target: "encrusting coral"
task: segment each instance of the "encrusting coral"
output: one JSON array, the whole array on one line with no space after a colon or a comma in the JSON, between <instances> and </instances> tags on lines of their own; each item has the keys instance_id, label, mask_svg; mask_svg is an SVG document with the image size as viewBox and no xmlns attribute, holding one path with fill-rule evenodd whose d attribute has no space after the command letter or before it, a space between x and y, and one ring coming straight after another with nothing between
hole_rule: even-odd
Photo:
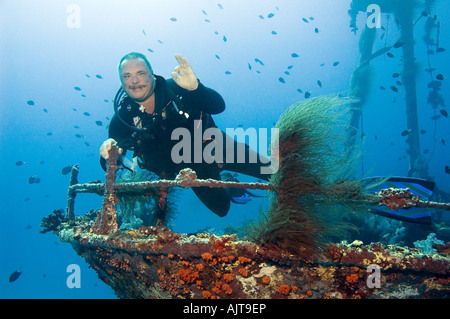
<instances>
[{"instance_id":1,"label":"encrusting coral","mask_svg":"<svg viewBox=\"0 0 450 319\"><path fill-rule=\"evenodd\" d=\"M250 240L236 240L236 235L178 234L159 223L155 226L143 225L136 229L117 228L115 206L119 192L128 192L126 188L117 189L112 176L108 174L103 209L78 217L64 218L61 210L43 219L43 232L52 231L63 241L71 244L78 254L83 257L98 274L99 278L112 287L119 298L325 298L388 298L400 296L416 297L419 290L424 297L439 298L448 296L449 271L450 259L439 254L442 248L432 256L417 256L418 250L413 251L375 244L368 245L327 244L327 236L342 229L341 219L343 212L358 212L366 209L369 202L373 205L373 196L367 196L359 182L350 180L345 172L350 163L339 156L342 144L340 119L346 116L344 101L336 97L320 97L293 105L283 114L277 124L279 131L279 169L271 179L272 200L269 211L262 214L261 219L252 226ZM383 290L371 289L367 283L370 275L369 266L377 265L383 273ZM168 185L158 185L159 190L174 186L186 185L184 178L182 184L178 181L162 181ZM183 172L194 184L212 182L195 180L191 172ZM139 188L143 195L151 184L139 184ZM396 291L409 284L415 289ZM160 205L161 198L154 205Z\"/></svg>"}]
</instances>

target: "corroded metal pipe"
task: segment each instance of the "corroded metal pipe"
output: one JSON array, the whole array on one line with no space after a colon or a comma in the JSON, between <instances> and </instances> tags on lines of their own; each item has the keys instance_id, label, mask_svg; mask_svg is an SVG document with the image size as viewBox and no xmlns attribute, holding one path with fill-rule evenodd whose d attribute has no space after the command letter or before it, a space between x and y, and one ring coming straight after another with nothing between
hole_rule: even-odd
<instances>
[{"instance_id":1,"label":"corroded metal pipe","mask_svg":"<svg viewBox=\"0 0 450 319\"><path fill-rule=\"evenodd\" d=\"M97 218L93 227L94 233L99 234L105 235L110 234L116 232L118 228L117 221L117 212L115 206L118 201L116 196L116 192L114 186L116 175L118 168L117 162L118 156L118 148L112 147L109 154L104 192L103 206L102 210L98 212Z\"/></svg>"},{"instance_id":2,"label":"corroded metal pipe","mask_svg":"<svg viewBox=\"0 0 450 319\"><path fill-rule=\"evenodd\" d=\"M74 206L76 194L77 192L71 187L78 183L78 178L79 168L78 164L72 166L68 192L68 196L66 212L66 218L69 220L74 220L75 217L74 212Z\"/></svg>"}]
</instances>

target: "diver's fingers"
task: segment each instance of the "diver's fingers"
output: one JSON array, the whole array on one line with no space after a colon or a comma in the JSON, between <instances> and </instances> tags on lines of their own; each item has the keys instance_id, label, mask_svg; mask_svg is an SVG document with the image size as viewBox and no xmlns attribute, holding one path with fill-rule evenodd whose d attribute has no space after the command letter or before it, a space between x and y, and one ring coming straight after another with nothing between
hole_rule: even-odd
<instances>
[{"instance_id":1,"label":"diver's fingers","mask_svg":"<svg viewBox=\"0 0 450 319\"><path fill-rule=\"evenodd\" d=\"M192 68L188 60L184 57L182 57L182 66L187 69L192 69Z\"/></svg>"},{"instance_id":2,"label":"diver's fingers","mask_svg":"<svg viewBox=\"0 0 450 319\"><path fill-rule=\"evenodd\" d=\"M100 153L103 158L107 160L109 157L109 151L111 150L112 146L116 146L117 144L117 142L113 139L109 139L105 141L100 148ZM121 149L118 150L119 154L122 154L123 150Z\"/></svg>"},{"instance_id":3,"label":"diver's fingers","mask_svg":"<svg viewBox=\"0 0 450 319\"><path fill-rule=\"evenodd\" d=\"M171 73L173 78L174 78L174 79L178 77L180 73L180 66L176 66L178 67L175 67L173 72Z\"/></svg>"},{"instance_id":4,"label":"diver's fingers","mask_svg":"<svg viewBox=\"0 0 450 319\"><path fill-rule=\"evenodd\" d=\"M104 149L106 148L101 147L100 149L100 153L101 157L105 159L106 161L109 157L109 153Z\"/></svg>"},{"instance_id":5,"label":"diver's fingers","mask_svg":"<svg viewBox=\"0 0 450 319\"><path fill-rule=\"evenodd\" d=\"M181 67L183 63L184 62L183 60L183 56L180 54L175 54L175 57Z\"/></svg>"},{"instance_id":6,"label":"diver's fingers","mask_svg":"<svg viewBox=\"0 0 450 319\"><path fill-rule=\"evenodd\" d=\"M175 56L182 70L186 70L187 71L192 69L191 65L190 64L187 59L180 54L176 54Z\"/></svg>"}]
</instances>

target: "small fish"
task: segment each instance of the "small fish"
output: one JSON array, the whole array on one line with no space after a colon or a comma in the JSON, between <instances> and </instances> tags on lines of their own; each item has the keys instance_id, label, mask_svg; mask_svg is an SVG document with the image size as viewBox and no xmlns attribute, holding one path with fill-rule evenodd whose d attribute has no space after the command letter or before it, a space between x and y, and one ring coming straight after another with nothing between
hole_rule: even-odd
<instances>
[{"instance_id":1,"label":"small fish","mask_svg":"<svg viewBox=\"0 0 450 319\"><path fill-rule=\"evenodd\" d=\"M320 88L322 88L322 84L320 80L318 80L317 83Z\"/></svg>"},{"instance_id":2,"label":"small fish","mask_svg":"<svg viewBox=\"0 0 450 319\"><path fill-rule=\"evenodd\" d=\"M445 167L445 174L450 174L450 168L447 164Z\"/></svg>"},{"instance_id":3,"label":"small fish","mask_svg":"<svg viewBox=\"0 0 450 319\"><path fill-rule=\"evenodd\" d=\"M442 74L438 74L436 77L436 79L441 81L445 79L445 76Z\"/></svg>"},{"instance_id":4,"label":"small fish","mask_svg":"<svg viewBox=\"0 0 450 319\"><path fill-rule=\"evenodd\" d=\"M220 60L220 56L216 54L215 57L219 60Z\"/></svg>"},{"instance_id":5,"label":"small fish","mask_svg":"<svg viewBox=\"0 0 450 319\"><path fill-rule=\"evenodd\" d=\"M176 22L177 20L177 18L173 17L169 19L171 20L170 21Z\"/></svg>"},{"instance_id":6,"label":"small fish","mask_svg":"<svg viewBox=\"0 0 450 319\"><path fill-rule=\"evenodd\" d=\"M291 74L287 71L285 71L284 74L289 75Z\"/></svg>"},{"instance_id":7,"label":"small fish","mask_svg":"<svg viewBox=\"0 0 450 319\"><path fill-rule=\"evenodd\" d=\"M43 110L43 112L48 113L48 111L45 107Z\"/></svg>"},{"instance_id":8,"label":"small fish","mask_svg":"<svg viewBox=\"0 0 450 319\"><path fill-rule=\"evenodd\" d=\"M393 53L389 52L387 52L386 55L390 58L394 58L395 57Z\"/></svg>"},{"instance_id":9,"label":"small fish","mask_svg":"<svg viewBox=\"0 0 450 319\"><path fill-rule=\"evenodd\" d=\"M76 133L78 134L75 134L75 137L79 138L83 138L84 136L80 134Z\"/></svg>"},{"instance_id":10,"label":"small fish","mask_svg":"<svg viewBox=\"0 0 450 319\"><path fill-rule=\"evenodd\" d=\"M264 66L264 63L260 60L257 58L255 58L255 62L259 63L260 65Z\"/></svg>"},{"instance_id":11,"label":"small fish","mask_svg":"<svg viewBox=\"0 0 450 319\"><path fill-rule=\"evenodd\" d=\"M225 74L230 75L228 74L233 74L229 71L225 71Z\"/></svg>"},{"instance_id":12,"label":"small fish","mask_svg":"<svg viewBox=\"0 0 450 319\"><path fill-rule=\"evenodd\" d=\"M89 74L85 74L86 77L89 78L90 78L90 75Z\"/></svg>"},{"instance_id":13,"label":"small fish","mask_svg":"<svg viewBox=\"0 0 450 319\"><path fill-rule=\"evenodd\" d=\"M294 53L291 54L291 57L296 58L300 57L299 56L298 54L294 52Z\"/></svg>"},{"instance_id":14,"label":"small fish","mask_svg":"<svg viewBox=\"0 0 450 319\"><path fill-rule=\"evenodd\" d=\"M259 15L259 18L263 20L264 18L264 16L263 15Z\"/></svg>"},{"instance_id":15,"label":"small fish","mask_svg":"<svg viewBox=\"0 0 450 319\"><path fill-rule=\"evenodd\" d=\"M403 83L401 81L397 80L396 83L398 86L403 86Z\"/></svg>"},{"instance_id":16,"label":"small fish","mask_svg":"<svg viewBox=\"0 0 450 319\"><path fill-rule=\"evenodd\" d=\"M250 63L248 63L248 66L249 70L252 70L252 67Z\"/></svg>"},{"instance_id":17,"label":"small fish","mask_svg":"<svg viewBox=\"0 0 450 319\"><path fill-rule=\"evenodd\" d=\"M20 277L21 273L20 271L15 271L12 273L11 274L9 278L9 282L11 283L15 281Z\"/></svg>"},{"instance_id":18,"label":"small fish","mask_svg":"<svg viewBox=\"0 0 450 319\"><path fill-rule=\"evenodd\" d=\"M227 40L226 36L223 36L223 41L226 42L227 42Z\"/></svg>"},{"instance_id":19,"label":"small fish","mask_svg":"<svg viewBox=\"0 0 450 319\"><path fill-rule=\"evenodd\" d=\"M279 77L278 81L279 79L279 82L284 83L285 83L285 81L283 77Z\"/></svg>"},{"instance_id":20,"label":"small fish","mask_svg":"<svg viewBox=\"0 0 450 319\"><path fill-rule=\"evenodd\" d=\"M33 100L29 100L28 99L27 104L31 106L34 105L35 105L35 102Z\"/></svg>"},{"instance_id":21,"label":"small fish","mask_svg":"<svg viewBox=\"0 0 450 319\"><path fill-rule=\"evenodd\" d=\"M302 18L302 19L305 23L309 23L309 22L306 18Z\"/></svg>"},{"instance_id":22,"label":"small fish","mask_svg":"<svg viewBox=\"0 0 450 319\"><path fill-rule=\"evenodd\" d=\"M437 49L436 52L441 53L439 52L444 52L447 50L445 48L441 47Z\"/></svg>"},{"instance_id":23,"label":"small fish","mask_svg":"<svg viewBox=\"0 0 450 319\"><path fill-rule=\"evenodd\" d=\"M204 15L208 15L207 14L205 10L202 10L202 12Z\"/></svg>"},{"instance_id":24,"label":"small fish","mask_svg":"<svg viewBox=\"0 0 450 319\"><path fill-rule=\"evenodd\" d=\"M341 62L337 61L335 62L331 65L336 66Z\"/></svg>"},{"instance_id":25,"label":"small fish","mask_svg":"<svg viewBox=\"0 0 450 319\"><path fill-rule=\"evenodd\" d=\"M50 136L54 135L53 134L52 132L49 132L45 135Z\"/></svg>"},{"instance_id":26,"label":"small fish","mask_svg":"<svg viewBox=\"0 0 450 319\"><path fill-rule=\"evenodd\" d=\"M441 143L445 146L446 145L446 141L443 137L441 140Z\"/></svg>"},{"instance_id":27,"label":"small fish","mask_svg":"<svg viewBox=\"0 0 450 319\"><path fill-rule=\"evenodd\" d=\"M427 130L422 130L424 129L420 130L421 135L422 134L426 134Z\"/></svg>"},{"instance_id":28,"label":"small fish","mask_svg":"<svg viewBox=\"0 0 450 319\"><path fill-rule=\"evenodd\" d=\"M319 30L316 26L315 31L315 33L319 33Z\"/></svg>"},{"instance_id":29,"label":"small fish","mask_svg":"<svg viewBox=\"0 0 450 319\"><path fill-rule=\"evenodd\" d=\"M425 154L429 153L430 150L429 149L425 149L423 152L423 154Z\"/></svg>"},{"instance_id":30,"label":"small fish","mask_svg":"<svg viewBox=\"0 0 450 319\"><path fill-rule=\"evenodd\" d=\"M103 125L102 121L98 121L100 120L96 121L95 120L96 125L101 126Z\"/></svg>"},{"instance_id":31,"label":"small fish","mask_svg":"<svg viewBox=\"0 0 450 319\"><path fill-rule=\"evenodd\" d=\"M399 41L395 43L393 47L396 48L402 47L405 43L404 41Z\"/></svg>"},{"instance_id":32,"label":"small fish","mask_svg":"<svg viewBox=\"0 0 450 319\"><path fill-rule=\"evenodd\" d=\"M385 90L387 89L383 86L380 86L379 89L381 90Z\"/></svg>"},{"instance_id":33,"label":"small fish","mask_svg":"<svg viewBox=\"0 0 450 319\"><path fill-rule=\"evenodd\" d=\"M392 76L393 78L397 78L402 74L398 73L393 73Z\"/></svg>"},{"instance_id":34,"label":"small fish","mask_svg":"<svg viewBox=\"0 0 450 319\"><path fill-rule=\"evenodd\" d=\"M305 98L306 99L310 97L311 96L311 92L310 91L306 91L308 92L305 92L304 96Z\"/></svg>"},{"instance_id":35,"label":"small fish","mask_svg":"<svg viewBox=\"0 0 450 319\"><path fill-rule=\"evenodd\" d=\"M90 116L90 113L86 112L84 112L83 115L88 116Z\"/></svg>"},{"instance_id":36,"label":"small fish","mask_svg":"<svg viewBox=\"0 0 450 319\"><path fill-rule=\"evenodd\" d=\"M144 35L145 37L146 35L146 33L144 29L143 28L142 32Z\"/></svg>"},{"instance_id":37,"label":"small fish","mask_svg":"<svg viewBox=\"0 0 450 319\"><path fill-rule=\"evenodd\" d=\"M446 118L448 118L448 112L446 110L442 109L441 108L440 113Z\"/></svg>"},{"instance_id":38,"label":"small fish","mask_svg":"<svg viewBox=\"0 0 450 319\"><path fill-rule=\"evenodd\" d=\"M438 81L432 81L428 83L427 87L430 88L434 89L438 89L442 87L442 82Z\"/></svg>"},{"instance_id":39,"label":"small fish","mask_svg":"<svg viewBox=\"0 0 450 319\"><path fill-rule=\"evenodd\" d=\"M157 43L164 44L164 42L160 40L156 40L159 42Z\"/></svg>"},{"instance_id":40,"label":"small fish","mask_svg":"<svg viewBox=\"0 0 450 319\"><path fill-rule=\"evenodd\" d=\"M404 130L401 134L401 136L407 136L411 131L411 129L407 129L409 130Z\"/></svg>"},{"instance_id":41,"label":"small fish","mask_svg":"<svg viewBox=\"0 0 450 319\"><path fill-rule=\"evenodd\" d=\"M32 228L32 225L28 225L24 228L28 230Z\"/></svg>"},{"instance_id":42,"label":"small fish","mask_svg":"<svg viewBox=\"0 0 450 319\"><path fill-rule=\"evenodd\" d=\"M440 115L435 115L430 118L432 120L436 120L440 118L442 116Z\"/></svg>"},{"instance_id":43,"label":"small fish","mask_svg":"<svg viewBox=\"0 0 450 319\"><path fill-rule=\"evenodd\" d=\"M81 88L79 87L74 87L75 90L80 91L81 91Z\"/></svg>"},{"instance_id":44,"label":"small fish","mask_svg":"<svg viewBox=\"0 0 450 319\"><path fill-rule=\"evenodd\" d=\"M104 78L100 75L98 74L97 73L96 78L101 79L102 79Z\"/></svg>"},{"instance_id":45,"label":"small fish","mask_svg":"<svg viewBox=\"0 0 450 319\"><path fill-rule=\"evenodd\" d=\"M147 50L152 53L155 51L151 49L149 47Z\"/></svg>"},{"instance_id":46,"label":"small fish","mask_svg":"<svg viewBox=\"0 0 450 319\"><path fill-rule=\"evenodd\" d=\"M35 184L40 183L40 178L35 175L32 176L28 178L30 179L28 180L29 184Z\"/></svg>"},{"instance_id":47,"label":"small fish","mask_svg":"<svg viewBox=\"0 0 450 319\"><path fill-rule=\"evenodd\" d=\"M267 17L267 18L271 18L275 16L274 15L273 13L269 13Z\"/></svg>"},{"instance_id":48,"label":"small fish","mask_svg":"<svg viewBox=\"0 0 450 319\"><path fill-rule=\"evenodd\" d=\"M390 86L391 90L395 92L399 92L398 88L395 86Z\"/></svg>"},{"instance_id":49,"label":"small fish","mask_svg":"<svg viewBox=\"0 0 450 319\"><path fill-rule=\"evenodd\" d=\"M286 68L288 69L292 69L293 67L293 65L290 65Z\"/></svg>"},{"instance_id":50,"label":"small fish","mask_svg":"<svg viewBox=\"0 0 450 319\"><path fill-rule=\"evenodd\" d=\"M219 3L217 4L220 9L223 9L223 6Z\"/></svg>"},{"instance_id":51,"label":"small fish","mask_svg":"<svg viewBox=\"0 0 450 319\"><path fill-rule=\"evenodd\" d=\"M300 93L302 93L304 92L300 89L298 89L296 90Z\"/></svg>"},{"instance_id":52,"label":"small fish","mask_svg":"<svg viewBox=\"0 0 450 319\"><path fill-rule=\"evenodd\" d=\"M66 175L70 173L72 169L73 165L68 166L64 167L61 171L62 175Z\"/></svg>"},{"instance_id":53,"label":"small fish","mask_svg":"<svg viewBox=\"0 0 450 319\"><path fill-rule=\"evenodd\" d=\"M91 145L89 143L85 141L84 144L88 147Z\"/></svg>"},{"instance_id":54,"label":"small fish","mask_svg":"<svg viewBox=\"0 0 450 319\"><path fill-rule=\"evenodd\" d=\"M21 166L27 163L23 161L18 161L14 164L17 166Z\"/></svg>"},{"instance_id":55,"label":"small fish","mask_svg":"<svg viewBox=\"0 0 450 319\"><path fill-rule=\"evenodd\" d=\"M272 36L273 35L277 35L277 32L275 31L271 31Z\"/></svg>"}]
</instances>

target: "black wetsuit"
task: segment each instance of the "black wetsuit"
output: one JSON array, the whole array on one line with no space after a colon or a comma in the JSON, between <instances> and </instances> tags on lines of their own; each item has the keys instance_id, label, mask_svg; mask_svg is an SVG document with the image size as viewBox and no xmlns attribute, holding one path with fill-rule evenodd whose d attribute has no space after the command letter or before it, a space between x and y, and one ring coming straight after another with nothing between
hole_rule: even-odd
<instances>
[{"instance_id":1,"label":"black wetsuit","mask_svg":"<svg viewBox=\"0 0 450 319\"><path fill-rule=\"evenodd\" d=\"M166 80L160 76L156 76L155 99L155 111L152 115L141 111L139 105L127 96L122 100L119 111L120 119L115 113L111 120L109 128L109 138L116 140L119 147L125 150L134 150L134 156L139 158L141 167L150 171L165 179L174 179L180 170L188 167L193 169L197 174L197 178L211 178L220 180L220 170L229 170L268 180L270 176L260 173L261 166L268 166L259 161L259 155L257 163L239 163L235 160L231 163L226 163L226 145L225 141L226 135L222 130L224 146L223 157L225 163L219 165L215 162L209 164L203 161L199 163L194 163L194 147L191 148L191 162L175 164L171 157L172 148L181 140L171 140L172 131L177 128L184 128L188 130L192 138L191 142L193 146L195 130L205 131L207 128L216 127L211 115L223 112L226 104L220 94L213 90L204 86L200 81L197 89L193 91L186 90L178 86L173 79ZM225 190L220 188L197 187L192 189L200 200L212 211L220 216L225 216L230 208L230 200ZM122 120L131 126L146 128L146 132L136 132L122 122ZM209 143L215 143L214 139L202 141L202 150ZM254 152L245 144L246 160L250 152ZM234 141L233 145L235 157L238 143ZM101 158L102 167L106 169L105 159ZM201 126L198 122L194 120L201 120Z\"/></svg>"}]
</instances>

